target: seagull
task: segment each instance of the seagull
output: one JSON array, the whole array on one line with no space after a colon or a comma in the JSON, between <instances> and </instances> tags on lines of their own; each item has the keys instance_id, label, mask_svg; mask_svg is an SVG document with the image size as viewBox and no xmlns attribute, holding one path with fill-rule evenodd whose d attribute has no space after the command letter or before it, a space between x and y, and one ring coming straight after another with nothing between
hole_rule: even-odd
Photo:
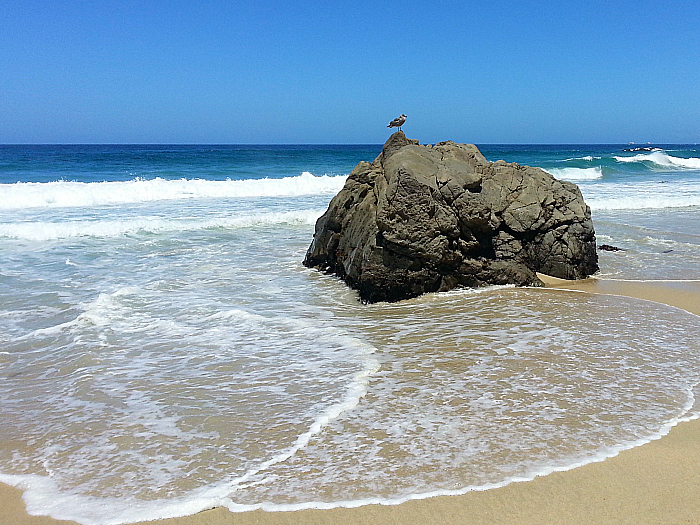
<instances>
[{"instance_id":1,"label":"seagull","mask_svg":"<svg viewBox=\"0 0 700 525\"><path fill-rule=\"evenodd\" d=\"M406 115L405 114L401 114L401 115L390 122L387 127L391 128L392 127L398 127L400 132L401 130L401 126L405 123L406 119Z\"/></svg>"}]
</instances>

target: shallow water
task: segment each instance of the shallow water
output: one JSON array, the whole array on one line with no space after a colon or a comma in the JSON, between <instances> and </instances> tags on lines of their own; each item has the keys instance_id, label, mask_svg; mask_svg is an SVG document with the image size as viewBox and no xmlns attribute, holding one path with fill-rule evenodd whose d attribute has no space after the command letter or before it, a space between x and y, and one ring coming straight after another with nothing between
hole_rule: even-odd
<instances>
[{"instance_id":1,"label":"shallow water","mask_svg":"<svg viewBox=\"0 0 700 525\"><path fill-rule=\"evenodd\" d=\"M0 185L0 422L0 481L25 487L29 512L91 523L117 523L187 514L221 504L234 510L350 506L483 489L596 460L657 437L682 418L695 417L700 351L699 317L652 302L551 290L499 288L434 294L394 304L362 305L341 281L301 266L316 220L345 179L342 173L365 149L307 153L273 148L274 167L283 178L269 178L269 163L255 172L255 153L246 152L247 164L231 167L220 159L197 164L204 151L195 148L189 157L178 148L138 168L157 174L153 179L96 181L118 171L114 164L99 164L115 156L129 166L154 152L97 151L88 170L74 152L75 168L62 170L63 182L33 181ZM604 208L612 193L606 185L618 181L617 205L649 203L646 189L625 186L624 177L669 178L685 191L695 183L692 168L660 173L641 164L615 178L606 171L619 163L610 150L600 166L602 177L579 182L592 209L599 242L620 246L625 251L600 253L602 276L626 279L698 279L700 207ZM549 167L590 161L566 161L571 152L561 147L557 155L545 150L520 155L549 156ZM56 160L43 158L34 172L41 179ZM334 166L338 169L311 174L302 166ZM197 179L163 178L163 173L193 173ZM258 178L225 179L238 171Z\"/></svg>"}]
</instances>

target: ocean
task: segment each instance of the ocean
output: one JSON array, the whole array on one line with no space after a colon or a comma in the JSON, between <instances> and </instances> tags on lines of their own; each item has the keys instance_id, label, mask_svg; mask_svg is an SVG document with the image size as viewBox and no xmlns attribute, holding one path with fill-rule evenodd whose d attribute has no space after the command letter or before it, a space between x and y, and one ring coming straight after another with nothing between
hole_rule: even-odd
<instances>
[{"instance_id":1,"label":"ocean","mask_svg":"<svg viewBox=\"0 0 700 525\"><path fill-rule=\"evenodd\" d=\"M358 161L375 159L382 145L280 146L0 145L0 482L24 488L28 512L97 525L186 515L220 505L235 511L349 507L484 490L601 460L665 434L673 424L700 416L700 319L688 312L649 301L548 289L497 287L427 295L400 303L363 305L341 280L301 266L317 220ZM557 177L577 183L591 209L598 242L621 250L600 252L600 277L610 280L700 280L700 146L662 145L649 151L624 151L629 145L478 145L486 158L542 167Z\"/></svg>"}]
</instances>

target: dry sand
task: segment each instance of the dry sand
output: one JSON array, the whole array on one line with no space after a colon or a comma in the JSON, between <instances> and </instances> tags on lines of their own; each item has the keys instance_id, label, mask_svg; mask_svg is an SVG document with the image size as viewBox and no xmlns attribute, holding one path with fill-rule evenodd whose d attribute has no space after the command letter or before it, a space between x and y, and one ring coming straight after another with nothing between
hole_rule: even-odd
<instances>
[{"instance_id":1,"label":"dry sand","mask_svg":"<svg viewBox=\"0 0 700 525\"><path fill-rule=\"evenodd\" d=\"M307 525L318 524L338 525L381 524L387 525L480 524L588 524L689 524L700 525L700 419L677 425L665 437L601 462L488 491L468 493L462 496L442 497L410 502L395 506L372 505L354 509L269 513L261 511L235 514L220 508L186 517L147 523L160 525L287 524ZM590 279L573 283L545 277L547 287L573 289L581 291L635 297L669 304L700 315L700 282L639 282ZM28 516L25 512L20 490L0 484L0 525L49 525L73 523L42 517Z\"/></svg>"}]
</instances>

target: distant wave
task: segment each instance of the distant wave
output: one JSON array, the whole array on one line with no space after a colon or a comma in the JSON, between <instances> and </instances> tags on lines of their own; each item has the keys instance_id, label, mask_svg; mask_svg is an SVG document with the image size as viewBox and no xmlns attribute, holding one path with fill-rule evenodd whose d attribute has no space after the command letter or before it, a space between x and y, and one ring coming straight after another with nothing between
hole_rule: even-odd
<instances>
[{"instance_id":1,"label":"distant wave","mask_svg":"<svg viewBox=\"0 0 700 525\"><path fill-rule=\"evenodd\" d=\"M301 210L285 212L272 212L251 214L240 217L225 217L213 219L168 219L155 217L142 217L117 220L85 220L50 222L44 221L32 222L0 223L0 238L6 238L35 241L41 241L80 237L95 237L106 238L134 234L191 231L218 228L231 229L281 224L314 224L325 210Z\"/></svg>"},{"instance_id":2,"label":"distant wave","mask_svg":"<svg viewBox=\"0 0 700 525\"><path fill-rule=\"evenodd\" d=\"M587 156L571 158L565 159L565 161L575 161L580 160L589 161L598 160L602 158L603 157L598 156L594 156L588 155Z\"/></svg>"},{"instance_id":3,"label":"distant wave","mask_svg":"<svg viewBox=\"0 0 700 525\"><path fill-rule=\"evenodd\" d=\"M269 197L327 194L335 194L342 188L346 180L346 176L315 176L307 171L298 176L275 179L257 179L214 181L199 179L189 179L169 180L158 178L150 180L137 179L130 181L96 182L92 183L60 181L44 183L20 182L13 184L0 184L0 209L20 209L44 207L90 207L104 205L134 203L165 200L212 198Z\"/></svg>"},{"instance_id":4,"label":"distant wave","mask_svg":"<svg viewBox=\"0 0 700 525\"><path fill-rule=\"evenodd\" d=\"M596 180L601 179L603 175L601 167L577 168L569 167L571 168L552 168L545 170L556 178L569 181L577 181Z\"/></svg>"},{"instance_id":5,"label":"distant wave","mask_svg":"<svg viewBox=\"0 0 700 525\"><path fill-rule=\"evenodd\" d=\"M656 151L649 153L644 153L631 156L614 156L615 161L623 163L650 163L656 166L668 168L700 169L700 158L684 158L672 156L660 151Z\"/></svg>"}]
</instances>

